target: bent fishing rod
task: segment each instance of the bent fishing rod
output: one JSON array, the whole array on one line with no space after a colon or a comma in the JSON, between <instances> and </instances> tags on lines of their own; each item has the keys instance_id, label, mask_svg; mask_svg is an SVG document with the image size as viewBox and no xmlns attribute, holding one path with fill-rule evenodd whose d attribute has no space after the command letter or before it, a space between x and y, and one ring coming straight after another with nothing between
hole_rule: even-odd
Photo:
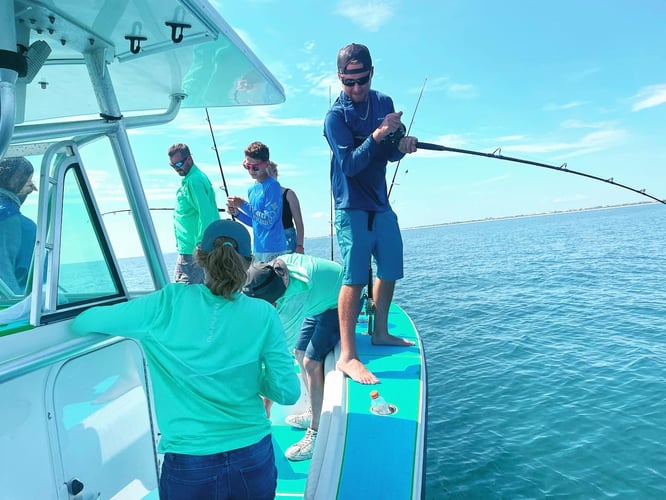
<instances>
[{"instance_id":1,"label":"bent fishing rod","mask_svg":"<svg viewBox=\"0 0 666 500\"><path fill-rule=\"evenodd\" d=\"M208 123L213 145L212 148L215 152L217 159L223 184L223 189L228 199L229 193L226 182L219 154L212 126L207 107L205 108L206 118ZM236 220L235 216L230 214L232 219L232 220Z\"/></svg>"},{"instance_id":2,"label":"bent fishing rod","mask_svg":"<svg viewBox=\"0 0 666 500\"><path fill-rule=\"evenodd\" d=\"M530 160L501 155L501 148L498 148L492 153L456 148L425 142L416 142L416 149L442 151L472 155L495 159L535 166L577 175L610 184L618 187L623 188L666 205L666 199L660 199L646 192L646 189L637 189L615 181L613 177L609 178L604 178L576 170L569 169L566 162L558 166ZM393 143L397 143L407 133L404 124L401 129L388 136L387 140Z\"/></svg>"}]
</instances>

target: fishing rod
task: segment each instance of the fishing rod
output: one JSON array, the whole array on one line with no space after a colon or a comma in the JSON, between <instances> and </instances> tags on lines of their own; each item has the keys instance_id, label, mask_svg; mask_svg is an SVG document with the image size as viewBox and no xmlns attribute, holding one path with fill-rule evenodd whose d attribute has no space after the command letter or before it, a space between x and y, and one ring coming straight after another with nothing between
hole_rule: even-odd
<instances>
[{"instance_id":1,"label":"fishing rod","mask_svg":"<svg viewBox=\"0 0 666 500\"><path fill-rule=\"evenodd\" d=\"M223 184L223 188L227 197L229 197L229 192L227 186L225 177L223 172L223 168L221 162L213 130L212 125L207 107L205 107L206 119L208 123L213 145L212 148L215 152L217 159L218 163ZM232 219L232 220L236 220L235 216L230 214Z\"/></svg>"},{"instance_id":2,"label":"fishing rod","mask_svg":"<svg viewBox=\"0 0 666 500\"><path fill-rule=\"evenodd\" d=\"M501 148L498 148L492 153L456 148L425 142L416 142L416 148L419 149L451 152L478 156L535 166L577 175L596 180L620 187L649 198L662 204L666 204L666 199L660 199L646 192L646 189L637 189L615 181L613 177L609 178L604 178L576 170L569 169L566 162L558 166L530 160L501 155ZM397 143L402 137L406 135L406 130L404 124L400 129L388 136L387 140L393 143Z\"/></svg>"},{"instance_id":3,"label":"fishing rod","mask_svg":"<svg viewBox=\"0 0 666 500\"><path fill-rule=\"evenodd\" d=\"M119 210L114 210L102 213L101 214L102 216L119 213L130 213L134 211L131 209L117 209ZM176 209L172 207L156 207L154 208L149 208L149 211L172 211ZM217 208L218 212L224 212L227 211L223 208Z\"/></svg>"},{"instance_id":4,"label":"fishing rod","mask_svg":"<svg viewBox=\"0 0 666 500\"><path fill-rule=\"evenodd\" d=\"M428 77L426 77L423 84L414 110L408 127L405 135L409 135L417 110L425 88ZM387 198L390 198L391 192L395 182L396 177L399 167L401 160L399 160L396 165L393 175L391 183L388 191Z\"/></svg>"},{"instance_id":5,"label":"fishing rod","mask_svg":"<svg viewBox=\"0 0 666 500\"><path fill-rule=\"evenodd\" d=\"M333 242L334 232L334 199L333 194L331 188L330 199L330 260L334 262L334 246ZM332 94L331 87L329 84L329 110L332 105ZM329 161L332 162L333 154L331 149L329 149Z\"/></svg>"}]
</instances>

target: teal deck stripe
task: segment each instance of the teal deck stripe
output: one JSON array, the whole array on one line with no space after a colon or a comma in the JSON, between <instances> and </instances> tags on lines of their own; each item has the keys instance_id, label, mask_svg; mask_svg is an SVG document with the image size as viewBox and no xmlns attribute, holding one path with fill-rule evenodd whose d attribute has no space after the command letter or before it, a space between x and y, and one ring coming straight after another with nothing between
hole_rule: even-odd
<instances>
[{"instance_id":1,"label":"teal deck stripe","mask_svg":"<svg viewBox=\"0 0 666 500\"><path fill-rule=\"evenodd\" d=\"M414 469L417 437L421 408L421 390L422 368L419 345L411 347L395 347L373 346L369 335L357 335L357 346L360 358L372 372L380 378L381 383L375 386L359 384L347 379L348 403L347 431L344 456L338 492L338 499L358 498L369 499L411 499L414 480ZM389 318L390 330L395 335L416 340L418 334L408 316L399 307L392 305ZM370 393L375 388L390 403L398 406L398 413L388 416L378 416L370 413ZM357 332L364 332L368 325L359 324Z\"/></svg>"}]
</instances>

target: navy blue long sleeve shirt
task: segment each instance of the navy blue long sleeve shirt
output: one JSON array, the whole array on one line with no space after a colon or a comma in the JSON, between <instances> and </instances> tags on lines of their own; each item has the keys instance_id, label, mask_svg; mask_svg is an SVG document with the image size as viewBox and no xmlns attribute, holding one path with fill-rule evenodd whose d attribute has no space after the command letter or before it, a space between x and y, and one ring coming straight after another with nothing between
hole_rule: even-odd
<instances>
[{"instance_id":1,"label":"navy blue long sleeve shirt","mask_svg":"<svg viewBox=\"0 0 666 500\"><path fill-rule=\"evenodd\" d=\"M355 104L342 92L331 107L325 118L324 134L332 151L331 166L330 170L332 189L336 209L357 209L382 213L390 208L387 194L386 171L387 163L399 160L405 155L398 150L397 144L388 142L376 143L372 137L372 133L382 122L387 114L395 111L391 97L374 90L370 90L367 102Z\"/></svg>"}]
</instances>

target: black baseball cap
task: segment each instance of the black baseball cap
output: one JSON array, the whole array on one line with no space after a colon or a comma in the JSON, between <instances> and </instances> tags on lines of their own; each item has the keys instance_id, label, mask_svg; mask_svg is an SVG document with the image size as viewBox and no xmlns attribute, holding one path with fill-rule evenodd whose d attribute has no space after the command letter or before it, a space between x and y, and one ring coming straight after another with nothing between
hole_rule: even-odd
<instances>
[{"instance_id":1,"label":"black baseball cap","mask_svg":"<svg viewBox=\"0 0 666 500\"><path fill-rule=\"evenodd\" d=\"M372 69L372 61L369 50L365 45L353 43L340 49L337 59L338 73L341 74L353 74L365 72ZM363 64L363 68L348 70L346 68L351 62Z\"/></svg>"},{"instance_id":2,"label":"black baseball cap","mask_svg":"<svg viewBox=\"0 0 666 500\"><path fill-rule=\"evenodd\" d=\"M286 264L283 260L277 258L270 262L261 262L252 264L248 271L248 278L246 284L243 289L243 293L249 296L264 299L272 304L284 294L289 284L289 276Z\"/></svg>"}]
</instances>

